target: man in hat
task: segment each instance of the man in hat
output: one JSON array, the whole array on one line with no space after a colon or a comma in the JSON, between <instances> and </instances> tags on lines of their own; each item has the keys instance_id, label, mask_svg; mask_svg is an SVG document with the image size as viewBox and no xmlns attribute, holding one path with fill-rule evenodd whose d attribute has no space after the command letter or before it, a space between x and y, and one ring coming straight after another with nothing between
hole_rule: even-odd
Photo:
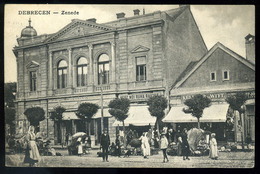
<instances>
[{"instance_id":1,"label":"man in hat","mask_svg":"<svg viewBox=\"0 0 260 174\"><path fill-rule=\"evenodd\" d=\"M107 130L106 128L103 132L103 134L101 136L101 145L103 156L103 162L107 161L108 163L108 148L110 144L110 138L107 132Z\"/></svg>"}]
</instances>

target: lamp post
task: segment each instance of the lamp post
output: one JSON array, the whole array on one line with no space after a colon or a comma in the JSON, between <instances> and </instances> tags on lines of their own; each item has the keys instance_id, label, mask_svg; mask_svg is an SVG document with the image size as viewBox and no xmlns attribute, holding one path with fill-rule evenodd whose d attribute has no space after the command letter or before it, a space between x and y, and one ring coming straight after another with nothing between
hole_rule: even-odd
<instances>
[{"instance_id":1,"label":"lamp post","mask_svg":"<svg viewBox=\"0 0 260 174\"><path fill-rule=\"evenodd\" d=\"M102 69L101 72L101 134L103 131L103 125L104 127L103 122L103 77L104 75Z\"/></svg>"}]
</instances>

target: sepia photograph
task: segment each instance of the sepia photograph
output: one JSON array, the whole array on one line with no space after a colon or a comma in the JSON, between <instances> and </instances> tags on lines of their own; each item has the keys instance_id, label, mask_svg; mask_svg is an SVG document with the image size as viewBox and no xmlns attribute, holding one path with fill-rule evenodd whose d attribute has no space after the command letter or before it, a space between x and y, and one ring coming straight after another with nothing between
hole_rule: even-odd
<instances>
[{"instance_id":1,"label":"sepia photograph","mask_svg":"<svg viewBox=\"0 0 260 174\"><path fill-rule=\"evenodd\" d=\"M5 4L4 11L4 69L5 167L60 168L255 168L255 5L249 5L141 4L19 4Z\"/></svg>"}]
</instances>

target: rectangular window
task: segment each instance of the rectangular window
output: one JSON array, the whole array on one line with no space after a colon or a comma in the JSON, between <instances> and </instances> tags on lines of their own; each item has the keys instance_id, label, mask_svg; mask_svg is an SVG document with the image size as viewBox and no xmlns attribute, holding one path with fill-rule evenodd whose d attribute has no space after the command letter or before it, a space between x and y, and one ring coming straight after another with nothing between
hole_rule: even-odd
<instances>
[{"instance_id":1,"label":"rectangular window","mask_svg":"<svg viewBox=\"0 0 260 174\"><path fill-rule=\"evenodd\" d=\"M216 72L211 72L210 75L210 81L216 81Z\"/></svg>"},{"instance_id":2,"label":"rectangular window","mask_svg":"<svg viewBox=\"0 0 260 174\"><path fill-rule=\"evenodd\" d=\"M147 79L146 74L146 57L144 56L140 57L136 57L136 81L145 81Z\"/></svg>"},{"instance_id":3,"label":"rectangular window","mask_svg":"<svg viewBox=\"0 0 260 174\"><path fill-rule=\"evenodd\" d=\"M223 72L223 80L229 80L229 71L225 70Z\"/></svg>"},{"instance_id":4,"label":"rectangular window","mask_svg":"<svg viewBox=\"0 0 260 174\"><path fill-rule=\"evenodd\" d=\"M30 74L30 91L36 91L36 81L37 83L36 71L31 71Z\"/></svg>"}]
</instances>

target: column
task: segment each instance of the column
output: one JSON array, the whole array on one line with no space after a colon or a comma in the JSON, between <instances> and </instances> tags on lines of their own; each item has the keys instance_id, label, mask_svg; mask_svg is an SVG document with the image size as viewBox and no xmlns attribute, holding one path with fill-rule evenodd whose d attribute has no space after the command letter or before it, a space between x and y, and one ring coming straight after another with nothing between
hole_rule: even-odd
<instances>
[{"instance_id":1,"label":"column","mask_svg":"<svg viewBox=\"0 0 260 174\"><path fill-rule=\"evenodd\" d=\"M52 60L52 51L49 51L49 90L52 91L53 89L53 75L52 72L53 70L52 63L53 65Z\"/></svg>"},{"instance_id":2,"label":"column","mask_svg":"<svg viewBox=\"0 0 260 174\"><path fill-rule=\"evenodd\" d=\"M113 41L109 42L111 43L111 49L112 63L112 83L115 83L116 77L116 71L115 56L115 42Z\"/></svg>"},{"instance_id":3,"label":"column","mask_svg":"<svg viewBox=\"0 0 260 174\"><path fill-rule=\"evenodd\" d=\"M89 76L88 74L89 80L88 79L89 85L93 85L94 83L93 68L93 54L92 56L93 52L92 54L93 49L93 45L91 43L89 46L88 44L89 52Z\"/></svg>"},{"instance_id":4,"label":"column","mask_svg":"<svg viewBox=\"0 0 260 174\"><path fill-rule=\"evenodd\" d=\"M72 72L72 68L71 70L72 66L72 57L71 52L72 54L71 48L66 49L68 50L69 58L68 73L68 82L67 86L70 88L71 88L73 83Z\"/></svg>"}]
</instances>

